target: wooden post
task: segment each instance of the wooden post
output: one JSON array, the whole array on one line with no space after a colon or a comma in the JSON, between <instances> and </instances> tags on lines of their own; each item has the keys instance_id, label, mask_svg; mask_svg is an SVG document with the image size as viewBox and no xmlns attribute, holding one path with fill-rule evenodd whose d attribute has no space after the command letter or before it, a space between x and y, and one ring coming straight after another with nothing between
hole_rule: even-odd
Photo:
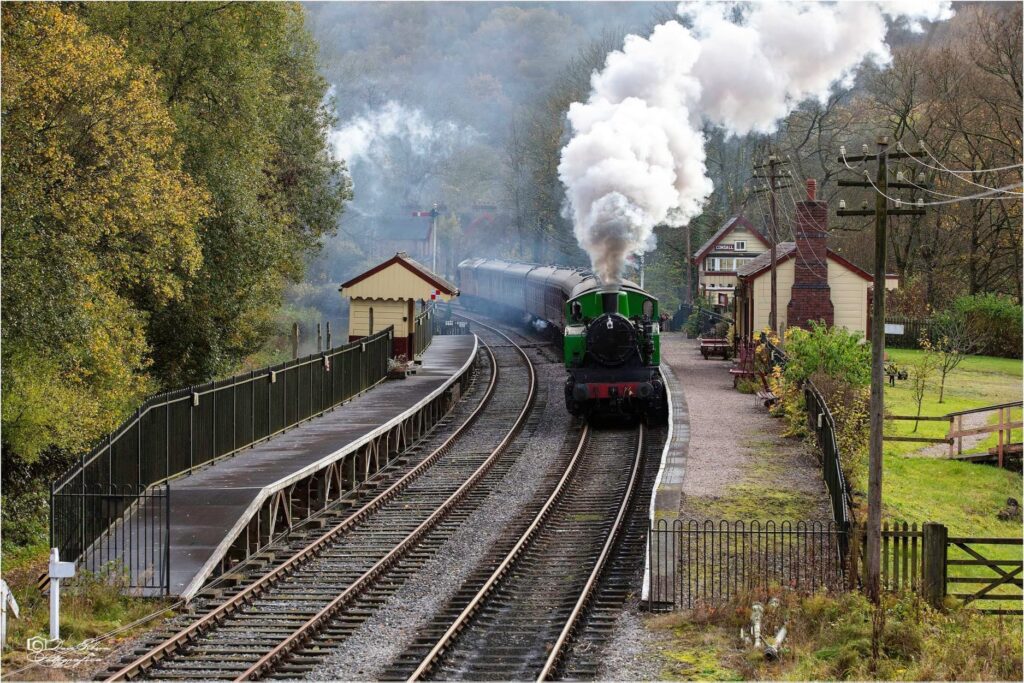
<instances>
[{"instance_id":1,"label":"wooden post","mask_svg":"<svg viewBox=\"0 0 1024 683\"><path fill-rule=\"evenodd\" d=\"M878 603L880 599L881 526L883 462L884 396L884 372L885 338L884 334L886 261L888 245L887 236L887 157L888 139L879 136L877 158L875 222L875 260L874 264L872 326L870 333L872 356L869 411L870 424L869 451L867 536L866 545L867 593L872 602Z\"/></svg>"},{"instance_id":2,"label":"wooden post","mask_svg":"<svg viewBox=\"0 0 1024 683\"><path fill-rule=\"evenodd\" d=\"M932 607L941 608L946 592L948 528L943 525L936 523L925 523L923 527L923 539L922 596Z\"/></svg>"},{"instance_id":3,"label":"wooden post","mask_svg":"<svg viewBox=\"0 0 1024 683\"><path fill-rule=\"evenodd\" d=\"M998 445L997 449L998 461L998 466L1001 470L1003 466L1004 454L1003 446L1004 442L1003 427L1004 429L1004 418L1003 420L1004 413L1003 408L998 408Z\"/></svg>"},{"instance_id":4,"label":"wooden post","mask_svg":"<svg viewBox=\"0 0 1024 683\"><path fill-rule=\"evenodd\" d=\"M326 321L326 348L329 350L333 348L332 346L331 325L330 321Z\"/></svg>"},{"instance_id":5,"label":"wooden post","mask_svg":"<svg viewBox=\"0 0 1024 683\"><path fill-rule=\"evenodd\" d=\"M962 455L963 422L963 414L958 415L957 430L957 455Z\"/></svg>"},{"instance_id":6,"label":"wooden post","mask_svg":"<svg viewBox=\"0 0 1024 683\"><path fill-rule=\"evenodd\" d=\"M318 353L322 352L323 348L323 343L322 328L321 323L317 322L317 351Z\"/></svg>"},{"instance_id":7,"label":"wooden post","mask_svg":"<svg viewBox=\"0 0 1024 683\"><path fill-rule=\"evenodd\" d=\"M292 328L292 351L293 359L297 359L298 355L299 341L299 324L295 321Z\"/></svg>"},{"instance_id":8,"label":"wooden post","mask_svg":"<svg viewBox=\"0 0 1024 683\"><path fill-rule=\"evenodd\" d=\"M949 440L948 454L951 459L954 455L954 436L955 430L954 426L955 416L949 416L949 428L947 436L948 442Z\"/></svg>"}]
</instances>

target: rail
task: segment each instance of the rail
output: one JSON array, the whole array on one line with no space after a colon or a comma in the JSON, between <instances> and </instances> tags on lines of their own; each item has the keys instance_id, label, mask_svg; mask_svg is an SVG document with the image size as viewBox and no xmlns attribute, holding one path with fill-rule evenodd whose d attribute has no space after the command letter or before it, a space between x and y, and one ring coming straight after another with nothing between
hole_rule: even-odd
<instances>
[{"instance_id":1,"label":"rail","mask_svg":"<svg viewBox=\"0 0 1024 683\"><path fill-rule=\"evenodd\" d=\"M379 333L333 349L233 377L154 396L64 475L51 484L50 546L59 548L62 557L81 560L106 531L93 521L123 514L147 488L244 450L331 409L385 379L394 330L387 328ZM103 490L119 492L117 497L88 495ZM135 552L126 546L122 552Z\"/></svg>"},{"instance_id":2,"label":"rail","mask_svg":"<svg viewBox=\"0 0 1024 683\"><path fill-rule=\"evenodd\" d=\"M433 305L429 305L415 318L414 333L414 358L420 358L430 344L434 333L434 323L435 313Z\"/></svg>"}]
</instances>

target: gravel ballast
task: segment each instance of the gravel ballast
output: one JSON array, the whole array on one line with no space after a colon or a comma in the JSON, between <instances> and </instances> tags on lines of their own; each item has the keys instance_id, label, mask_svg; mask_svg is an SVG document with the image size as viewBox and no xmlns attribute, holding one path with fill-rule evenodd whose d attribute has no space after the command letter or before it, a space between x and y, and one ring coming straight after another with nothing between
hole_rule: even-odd
<instances>
[{"instance_id":1,"label":"gravel ballast","mask_svg":"<svg viewBox=\"0 0 1024 683\"><path fill-rule=\"evenodd\" d=\"M531 351L538 377L538 394L534 418L517 437L512 450L520 451L514 464L494 490L441 547L431 559L393 595L349 638L339 645L309 677L316 680L376 680L387 666L406 649L422 626L426 625L457 591L505 527L538 492L538 488L563 443L569 422L561 399L564 370L559 364L548 362L539 352Z\"/></svg>"}]
</instances>

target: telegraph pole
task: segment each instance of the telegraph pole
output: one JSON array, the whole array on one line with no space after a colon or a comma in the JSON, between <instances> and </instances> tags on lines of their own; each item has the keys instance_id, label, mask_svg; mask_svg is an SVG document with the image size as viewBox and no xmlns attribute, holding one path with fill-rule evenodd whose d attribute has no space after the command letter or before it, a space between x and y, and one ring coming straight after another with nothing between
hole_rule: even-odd
<instances>
[{"instance_id":1,"label":"telegraph pole","mask_svg":"<svg viewBox=\"0 0 1024 683\"><path fill-rule=\"evenodd\" d=\"M687 286L685 299L685 303L692 304L692 275L691 273L693 257L691 243L691 234L692 230L691 225L688 221L685 227L686 245L686 278Z\"/></svg>"},{"instance_id":2,"label":"telegraph pole","mask_svg":"<svg viewBox=\"0 0 1024 683\"><path fill-rule=\"evenodd\" d=\"M768 168L768 176L762 176L755 175L754 177L769 180L767 189L769 193L770 219L770 302L769 327L778 335L777 314L778 310L777 299L777 261L778 227L776 196L776 191L790 186L781 187L776 184L779 178L778 167L786 162L781 162L775 154L768 156L768 163L753 167L757 170Z\"/></svg>"},{"instance_id":3,"label":"telegraph pole","mask_svg":"<svg viewBox=\"0 0 1024 683\"><path fill-rule=\"evenodd\" d=\"M914 188L912 184L898 182L888 183L887 161L919 155L903 152L888 152L888 137L880 136L877 140L877 154L868 155L866 144L861 156L847 157L842 147L839 162L872 160L877 162L876 178L873 184L866 170L864 181L838 180L838 186L867 187L875 189L875 209L868 209L866 204L859 210L847 210L842 200L836 216L875 216L875 256L872 304L872 321L870 335L872 354L871 374L868 513L866 547L867 595L876 604L880 599L881 521L883 461L885 318L885 287L887 244L887 220L889 215L924 215L924 207L903 209L897 200L895 208L889 208L887 195L889 188Z\"/></svg>"}]
</instances>

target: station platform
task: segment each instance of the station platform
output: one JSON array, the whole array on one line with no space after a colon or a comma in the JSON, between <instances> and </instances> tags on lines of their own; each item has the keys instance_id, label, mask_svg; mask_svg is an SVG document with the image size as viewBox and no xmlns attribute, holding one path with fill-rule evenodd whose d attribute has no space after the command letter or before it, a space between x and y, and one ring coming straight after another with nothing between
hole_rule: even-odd
<instances>
[{"instance_id":1,"label":"station platform","mask_svg":"<svg viewBox=\"0 0 1024 683\"><path fill-rule=\"evenodd\" d=\"M252 448L170 482L169 525L169 595L191 598L214 572L238 539L249 534L255 517L265 513L267 500L326 470L367 449L376 439L388 438L425 407L452 390L453 385L469 372L478 348L475 335L435 336L416 373L403 380L388 380L328 412ZM360 465L368 475L376 469L368 464ZM385 462L392 448L385 444L383 458ZM440 417L440 403L433 416ZM306 499L307 508L316 508ZM323 480L316 483L323 488Z\"/></svg>"}]
</instances>

